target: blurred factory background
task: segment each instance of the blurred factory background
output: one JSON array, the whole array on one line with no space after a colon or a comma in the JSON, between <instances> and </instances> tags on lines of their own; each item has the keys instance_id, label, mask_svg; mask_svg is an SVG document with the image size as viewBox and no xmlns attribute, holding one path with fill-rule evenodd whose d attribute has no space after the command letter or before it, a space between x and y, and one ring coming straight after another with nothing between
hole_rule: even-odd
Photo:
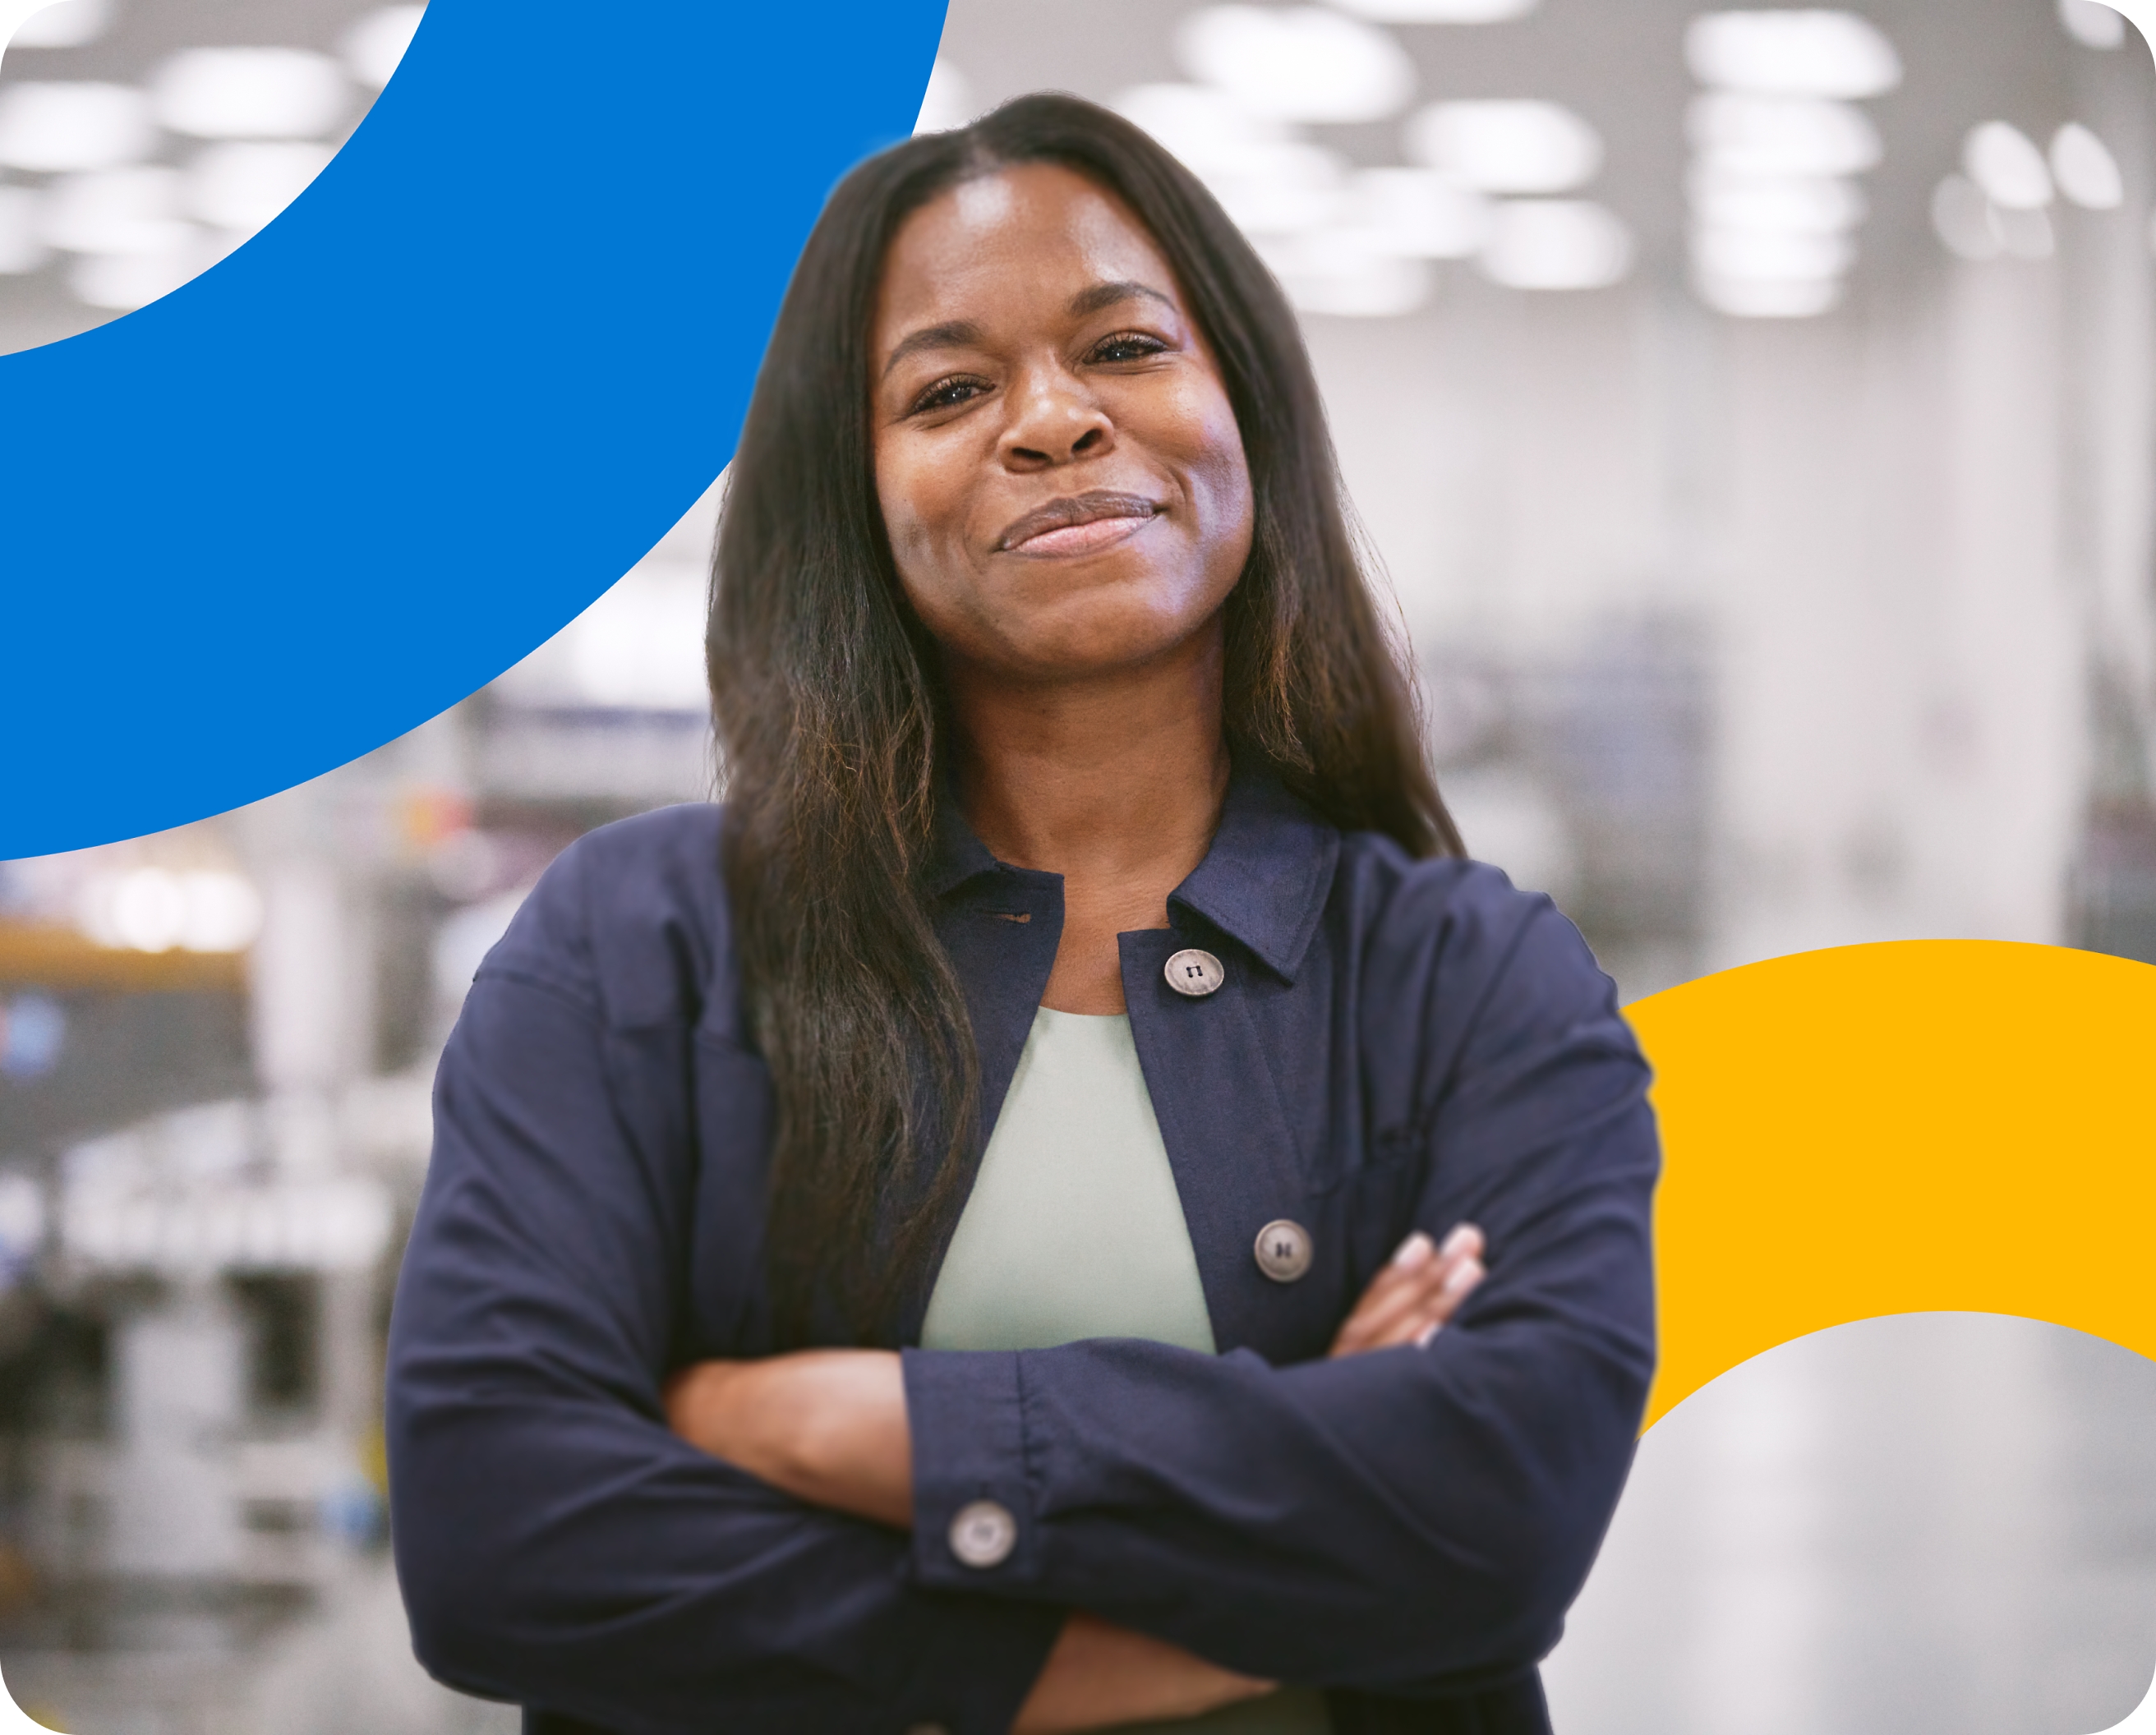
<instances>
[{"instance_id":1,"label":"blurred factory background","mask_svg":"<svg viewBox=\"0 0 2156 1735\"><path fill-rule=\"evenodd\" d=\"M2095 0L1869 0L1858 12L1711 11L1669 0L1334 0L1328 5L954 0L922 125L950 125L1026 89L1065 88L1119 106L1178 151L1247 228L1304 312L1348 481L1416 646L1443 782L1474 852L1558 896L1630 998L1714 969L1818 945L1945 935L2077 944L2156 962L2156 819L2149 773L2156 586L2156 91L2147 46ZM0 868L0 1670L18 1701L70 1735L506 1735L515 1715L434 1688L409 1660L382 1537L378 1359L394 1265L426 1166L429 1073L474 967L552 855L593 824L715 788L699 644L714 492L578 623L465 704L362 761L254 807L164 835ZM2087 1735L2126 1715L2156 1667L2156 1366L2029 1322L1932 1315L1850 1327L1782 1348L1717 1383L1658 1426L1549 1680L1565 1735ZM271 220L358 123L422 15L361 0L68 0L35 15L0 60L0 352L59 340L170 291Z\"/></svg>"}]
</instances>

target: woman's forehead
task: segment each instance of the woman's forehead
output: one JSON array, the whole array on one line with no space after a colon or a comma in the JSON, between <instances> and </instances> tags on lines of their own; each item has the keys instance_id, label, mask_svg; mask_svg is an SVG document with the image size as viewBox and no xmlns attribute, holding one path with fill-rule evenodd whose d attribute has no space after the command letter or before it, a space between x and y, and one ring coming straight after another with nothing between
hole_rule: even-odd
<instances>
[{"instance_id":1,"label":"woman's forehead","mask_svg":"<svg viewBox=\"0 0 2156 1735\"><path fill-rule=\"evenodd\" d=\"M901 225L886 261L879 309L879 330L931 316L978 319L1035 303L1063 305L1073 292L1094 282L1136 280L1174 295L1174 281L1156 244L1118 198L1072 171L1056 165L1025 164L970 177L919 208Z\"/></svg>"}]
</instances>

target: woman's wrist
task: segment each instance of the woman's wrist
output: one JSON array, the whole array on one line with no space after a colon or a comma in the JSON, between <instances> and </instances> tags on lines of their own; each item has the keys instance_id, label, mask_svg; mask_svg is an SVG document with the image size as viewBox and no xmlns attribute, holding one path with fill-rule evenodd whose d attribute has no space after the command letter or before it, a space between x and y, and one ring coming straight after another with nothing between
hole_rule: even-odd
<instances>
[{"instance_id":1,"label":"woman's wrist","mask_svg":"<svg viewBox=\"0 0 2156 1735\"><path fill-rule=\"evenodd\" d=\"M712 1361L692 1364L670 1380L665 1394L670 1425L687 1441L805 1501L901 1527L910 1527L912 1513L911 1450L899 1356L888 1351L807 1351L753 1361Z\"/></svg>"},{"instance_id":2,"label":"woman's wrist","mask_svg":"<svg viewBox=\"0 0 2156 1735\"><path fill-rule=\"evenodd\" d=\"M1168 1642L1111 1625L1082 1611L1070 1615L1012 1726L1012 1735L1060 1735L1136 1722L1186 1718L1272 1691L1277 1684L1235 1674Z\"/></svg>"}]
</instances>

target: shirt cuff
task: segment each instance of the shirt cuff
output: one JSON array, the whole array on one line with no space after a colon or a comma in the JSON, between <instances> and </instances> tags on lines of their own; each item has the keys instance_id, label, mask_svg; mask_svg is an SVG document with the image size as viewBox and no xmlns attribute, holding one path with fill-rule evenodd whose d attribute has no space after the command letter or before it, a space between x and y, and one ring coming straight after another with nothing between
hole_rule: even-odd
<instances>
[{"instance_id":1,"label":"shirt cuff","mask_svg":"<svg viewBox=\"0 0 2156 1735\"><path fill-rule=\"evenodd\" d=\"M927 1351L907 1348L902 1361L913 1466L912 1565L916 1581L926 1587L1002 1594L1022 1594L1042 1578L1041 1541L1026 1464L1020 1358L1016 1352Z\"/></svg>"},{"instance_id":2,"label":"shirt cuff","mask_svg":"<svg viewBox=\"0 0 2156 1735\"><path fill-rule=\"evenodd\" d=\"M1040 1674L1068 1613L1051 1604L1009 1602L921 1592L916 1601L936 1617L921 1622L911 1652L907 1680L897 1699L897 1718L893 1727L909 1735L1006 1735ZM964 1619L945 1618L963 1609Z\"/></svg>"}]
</instances>

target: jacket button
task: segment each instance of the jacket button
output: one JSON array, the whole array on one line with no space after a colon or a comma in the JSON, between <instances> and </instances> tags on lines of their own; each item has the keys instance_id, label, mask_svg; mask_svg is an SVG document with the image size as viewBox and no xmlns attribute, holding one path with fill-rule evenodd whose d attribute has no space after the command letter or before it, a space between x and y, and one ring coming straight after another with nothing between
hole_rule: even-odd
<instances>
[{"instance_id":1,"label":"jacket button","mask_svg":"<svg viewBox=\"0 0 2156 1735\"><path fill-rule=\"evenodd\" d=\"M947 1535L952 1554L963 1564L980 1570L1001 1564L1013 1551L1017 1537L1017 1524L1008 1509L995 1501L979 1500L962 1507L953 1517Z\"/></svg>"},{"instance_id":2,"label":"jacket button","mask_svg":"<svg viewBox=\"0 0 2156 1735\"><path fill-rule=\"evenodd\" d=\"M1296 1281L1307 1272L1312 1260L1312 1244L1307 1230L1292 1220L1282 1219L1269 1223L1260 1231L1255 1244L1255 1256L1260 1270L1268 1278L1281 1284Z\"/></svg>"},{"instance_id":3,"label":"jacket button","mask_svg":"<svg viewBox=\"0 0 2156 1735\"><path fill-rule=\"evenodd\" d=\"M1183 996L1195 998L1209 996L1221 987L1224 980L1224 969L1218 957L1201 949L1185 949L1173 955L1167 962L1164 973L1169 986Z\"/></svg>"}]
</instances>

